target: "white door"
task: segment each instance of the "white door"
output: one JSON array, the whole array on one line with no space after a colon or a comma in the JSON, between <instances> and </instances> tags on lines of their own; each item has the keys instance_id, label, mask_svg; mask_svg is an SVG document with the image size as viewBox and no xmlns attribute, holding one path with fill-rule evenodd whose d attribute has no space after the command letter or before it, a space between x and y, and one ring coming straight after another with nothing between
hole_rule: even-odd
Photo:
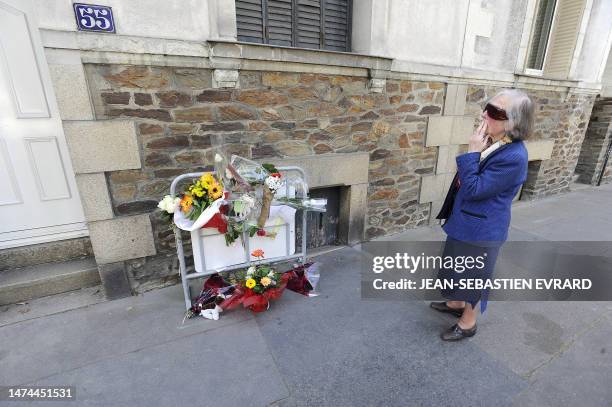
<instances>
[{"instance_id":1,"label":"white door","mask_svg":"<svg viewBox=\"0 0 612 407\"><path fill-rule=\"evenodd\" d=\"M48 70L37 27L33 25L30 1L21 0L0 0L0 249L88 235L87 230L60 119L51 84Z\"/></svg>"}]
</instances>

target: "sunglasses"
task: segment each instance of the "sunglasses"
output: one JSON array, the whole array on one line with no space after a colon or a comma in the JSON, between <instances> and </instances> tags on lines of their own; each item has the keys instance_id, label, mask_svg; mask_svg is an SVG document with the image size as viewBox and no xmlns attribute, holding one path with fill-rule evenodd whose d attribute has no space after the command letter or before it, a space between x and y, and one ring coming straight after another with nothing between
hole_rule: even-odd
<instances>
[{"instance_id":1,"label":"sunglasses","mask_svg":"<svg viewBox=\"0 0 612 407\"><path fill-rule=\"evenodd\" d=\"M508 120L508 118L505 110L499 108L489 103L487 103L487 104L483 110L483 112L487 112L488 116L493 119L499 121Z\"/></svg>"}]
</instances>

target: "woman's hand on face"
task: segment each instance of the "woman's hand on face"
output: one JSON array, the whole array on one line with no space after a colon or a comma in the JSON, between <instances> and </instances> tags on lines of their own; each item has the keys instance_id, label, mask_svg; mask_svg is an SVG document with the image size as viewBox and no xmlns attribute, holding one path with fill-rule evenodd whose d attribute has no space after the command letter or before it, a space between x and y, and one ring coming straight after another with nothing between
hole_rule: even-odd
<instances>
[{"instance_id":1,"label":"woman's hand on face","mask_svg":"<svg viewBox=\"0 0 612 407\"><path fill-rule=\"evenodd\" d=\"M468 152L481 152L488 147L489 136L486 134L488 126L486 121L483 120L479 126L470 138L469 141Z\"/></svg>"}]
</instances>

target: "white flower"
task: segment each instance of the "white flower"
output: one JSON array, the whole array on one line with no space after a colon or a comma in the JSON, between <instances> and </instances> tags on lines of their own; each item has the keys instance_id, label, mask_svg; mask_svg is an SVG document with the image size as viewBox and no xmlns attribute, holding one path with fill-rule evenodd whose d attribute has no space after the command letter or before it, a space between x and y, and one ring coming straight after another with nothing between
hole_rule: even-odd
<instances>
[{"instance_id":1,"label":"white flower","mask_svg":"<svg viewBox=\"0 0 612 407\"><path fill-rule=\"evenodd\" d=\"M216 153L214 158L215 162L219 162L218 163L223 161L223 157L218 153Z\"/></svg>"},{"instance_id":2,"label":"white flower","mask_svg":"<svg viewBox=\"0 0 612 407\"><path fill-rule=\"evenodd\" d=\"M250 276L255 273L256 269L255 266L250 266L247 270L247 276Z\"/></svg>"},{"instance_id":3,"label":"white flower","mask_svg":"<svg viewBox=\"0 0 612 407\"><path fill-rule=\"evenodd\" d=\"M174 212L180 201L179 197L174 198L170 195L166 195L159 203L157 207L171 214L174 213Z\"/></svg>"},{"instance_id":4,"label":"white flower","mask_svg":"<svg viewBox=\"0 0 612 407\"><path fill-rule=\"evenodd\" d=\"M282 180L277 177L269 176L265 179L265 183L268 188L273 192L274 192L279 189L282 185Z\"/></svg>"},{"instance_id":5,"label":"white flower","mask_svg":"<svg viewBox=\"0 0 612 407\"><path fill-rule=\"evenodd\" d=\"M268 274L268 277L272 278L274 276L274 272L272 271L271 270Z\"/></svg>"}]
</instances>

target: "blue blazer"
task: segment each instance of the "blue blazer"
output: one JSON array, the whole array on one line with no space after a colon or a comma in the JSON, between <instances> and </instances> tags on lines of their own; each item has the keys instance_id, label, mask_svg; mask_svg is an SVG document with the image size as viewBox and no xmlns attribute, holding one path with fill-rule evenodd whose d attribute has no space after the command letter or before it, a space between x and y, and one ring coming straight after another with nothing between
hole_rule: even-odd
<instances>
[{"instance_id":1,"label":"blue blazer","mask_svg":"<svg viewBox=\"0 0 612 407\"><path fill-rule=\"evenodd\" d=\"M465 153L456 157L457 167L457 173L449 194L454 195L454 202L449 203L449 195L445 201L445 206L453 206L445 209L449 216L438 215L438 218L448 218L442 227L448 236L458 240L478 243L478 245L492 247L501 246L507 238L511 217L511 205L514 197L527 177L528 153L522 141L515 141L500 147L480 162L480 153L476 152ZM461 181L458 190L452 191L457 177Z\"/></svg>"}]
</instances>

